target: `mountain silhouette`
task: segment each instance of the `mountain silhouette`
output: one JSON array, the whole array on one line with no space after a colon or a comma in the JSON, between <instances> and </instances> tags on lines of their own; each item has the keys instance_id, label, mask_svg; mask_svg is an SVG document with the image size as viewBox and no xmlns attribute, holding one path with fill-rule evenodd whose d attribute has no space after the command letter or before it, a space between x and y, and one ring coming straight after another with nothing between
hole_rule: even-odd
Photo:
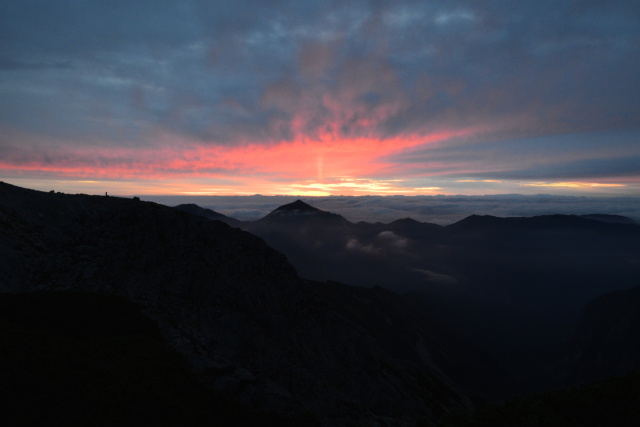
<instances>
[{"instance_id":1,"label":"mountain silhouette","mask_svg":"<svg viewBox=\"0 0 640 427\"><path fill-rule=\"evenodd\" d=\"M634 290L640 276L639 255L640 227L617 218L566 215L508 218L473 216L445 227L406 218L389 223L351 223L340 215L323 211L301 201L282 206L259 221L235 223L256 235L228 226L218 214L194 205L171 208L134 199L41 192L0 183L0 288L3 292L20 293L48 290L122 296L135 303L157 324L163 339L184 356L197 376L197 382L243 406L324 425L375 424L404 425L419 421L434 422L440 414L469 408L468 395L503 399L529 391L547 390L636 369Z\"/></svg>"},{"instance_id":2,"label":"mountain silhouette","mask_svg":"<svg viewBox=\"0 0 640 427\"><path fill-rule=\"evenodd\" d=\"M337 214L321 210L310 205L298 199L294 202L278 207L263 218L249 225L249 229L255 229L264 225L271 226L283 225L288 227L299 226L346 226L350 224L346 219Z\"/></svg>"},{"instance_id":3,"label":"mountain silhouette","mask_svg":"<svg viewBox=\"0 0 640 427\"><path fill-rule=\"evenodd\" d=\"M176 209L196 215L209 219L221 221L229 225L234 226L240 226L243 222L234 218L224 215L213 210L201 207L195 204L181 204L174 207L177 208Z\"/></svg>"},{"instance_id":4,"label":"mountain silhouette","mask_svg":"<svg viewBox=\"0 0 640 427\"><path fill-rule=\"evenodd\" d=\"M447 226L423 223L407 218L388 223L352 223L335 214L339 221L324 221L332 215L299 201L276 209L272 214L279 219L271 221L271 214L261 220L244 224L243 228L263 238L270 245L286 255L302 277L323 281L333 280L364 287L378 286L404 293L408 292L428 310L432 319L480 349L514 378L521 391L538 386L545 363L531 362L548 356L536 354L569 340L586 304L601 294L633 287L640 281L640 264L634 262L640 255L640 227L631 220L607 215L549 215L529 217L502 217L474 215ZM516 392L506 381L502 385L505 396ZM479 394L493 395L495 389L487 388ZM280 212L301 212L289 215Z\"/></svg>"},{"instance_id":5,"label":"mountain silhouette","mask_svg":"<svg viewBox=\"0 0 640 427\"><path fill-rule=\"evenodd\" d=\"M281 214L287 212L295 214L314 213L319 213L324 212L308 204L299 199L291 203L283 205L273 211L268 215L274 215Z\"/></svg>"},{"instance_id":6,"label":"mountain silhouette","mask_svg":"<svg viewBox=\"0 0 640 427\"><path fill-rule=\"evenodd\" d=\"M585 215L581 215L582 217L599 221L611 223L633 224L636 222L630 218L623 216L619 215L603 214L587 214Z\"/></svg>"},{"instance_id":7,"label":"mountain silhouette","mask_svg":"<svg viewBox=\"0 0 640 427\"><path fill-rule=\"evenodd\" d=\"M185 356L202 385L241 404L290 417L308 417L323 425L411 425L419 421L432 422L441 414L470 406L438 361L467 347L453 335L437 333L439 327L400 295L374 288L356 288L338 283L322 283L301 279L283 255L268 246L260 238L227 225L175 209L134 199L41 192L0 183L0 291L14 293L27 293L40 290L61 292L78 291L121 296L135 303L157 324L164 340ZM82 324L83 314L75 320ZM64 413L58 421L64 424Z\"/></svg>"}]
</instances>

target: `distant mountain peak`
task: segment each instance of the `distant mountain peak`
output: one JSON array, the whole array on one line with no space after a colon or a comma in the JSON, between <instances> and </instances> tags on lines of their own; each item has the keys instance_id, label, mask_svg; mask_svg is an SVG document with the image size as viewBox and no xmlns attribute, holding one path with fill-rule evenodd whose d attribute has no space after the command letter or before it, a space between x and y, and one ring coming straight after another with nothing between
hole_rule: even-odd
<instances>
[{"instance_id":1,"label":"distant mountain peak","mask_svg":"<svg viewBox=\"0 0 640 427\"><path fill-rule=\"evenodd\" d=\"M289 224L292 221L296 223L311 221L328 221L335 224L345 224L349 222L338 214L333 213L316 208L299 199L291 203L280 206L259 221L263 223L285 223Z\"/></svg>"},{"instance_id":2,"label":"distant mountain peak","mask_svg":"<svg viewBox=\"0 0 640 427\"><path fill-rule=\"evenodd\" d=\"M310 205L306 203L299 199L291 203L281 206L272 212L272 213L280 211L280 212L287 211L314 212L322 212L321 210Z\"/></svg>"}]
</instances>

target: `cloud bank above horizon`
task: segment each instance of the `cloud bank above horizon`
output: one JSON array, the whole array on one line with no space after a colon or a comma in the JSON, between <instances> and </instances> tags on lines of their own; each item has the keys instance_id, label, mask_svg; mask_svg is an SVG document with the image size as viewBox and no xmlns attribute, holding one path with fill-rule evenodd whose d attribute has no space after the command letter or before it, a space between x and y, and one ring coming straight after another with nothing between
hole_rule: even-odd
<instances>
[{"instance_id":1,"label":"cloud bank above horizon","mask_svg":"<svg viewBox=\"0 0 640 427\"><path fill-rule=\"evenodd\" d=\"M27 187L72 192L135 194L260 194L342 195L548 193L598 195L640 195L640 86L636 80L640 62L640 3L633 1L389 1L253 1L143 0L135 2L55 1L0 2L0 179Z\"/></svg>"}]
</instances>

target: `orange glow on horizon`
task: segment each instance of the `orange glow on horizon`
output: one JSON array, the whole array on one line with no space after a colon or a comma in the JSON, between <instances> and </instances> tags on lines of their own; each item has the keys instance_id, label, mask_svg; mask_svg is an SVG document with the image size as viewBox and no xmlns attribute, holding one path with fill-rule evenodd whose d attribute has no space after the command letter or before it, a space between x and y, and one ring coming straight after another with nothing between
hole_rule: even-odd
<instances>
[{"instance_id":1,"label":"orange glow on horizon","mask_svg":"<svg viewBox=\"0 0 640 427\"><path fill-rule=\"evenodd\" d=\"M354 195L373 194L432 193L436 188L422 188L418 190L399 186L384 178L384 169L391 165L383 158L411 147L443 141L455 137L471 134L473 130L439 132L426 135L413 135L385 138L335 138L330 131L317 139L301 138L292 142L281 142L272 144L208 145L165 133L157 136L160 148L105 148L100 146L73 148L63 145L56 149L59 161L13 163L0 161L0 171L10 171L13 176L33 179L37 177L71 181L165 181L182 182L182 185L169 186L173 194L297 194L322 195L335 194ZM159 186L166 191L167 186Z\"/></svg>"},{"instance_id":2,"label":"orange glow on horizon","mask_svg":"<svg viewBox=\"0 0 640 427\"><path fill-rule=\"evenodd\" d=\"M168 132L156 132L152 142L133 147L109 148L109 144L93 141L90 146L78 147L59 140L49 140L34 134L15 135L15 147L32 145L41 148L24 154L16 149L16 156L0 159L0 177L34 189L95 194L144 195L297 195L302 196L421 195L506 192L522 189L548 188L560 191L597 192L601 190L632 192L638 188L636 177L624 181L606 180L602 182L578 181L556 182L484 179L454 179L447 181L446 175L437 175L441 165L447 171L455 170L457 177L475 175L467 164L433 163L413 171L405 165L387 160L392 156L423 145L440 144L454 138L477 134L484 129L465 129L385 138L361 137L335 137L332 130L313 139L307 137L267 144L259 143L246 143L239 145L223 145L187 139ZM466 189L459 184L470 183Z\"/></svg>"},{"instance_id":3,"label":"orange glow on horizon","mask_svg":"<svg viewBox=\"0 0 640 427\"><path fill-rule=\"evenodd\" d=\"M520 184L524 186L537 187L560 187L582 189L587 188L610 187L625 187L625 184L606 183L588 182L532 182Z\"/></svg>"}]
</instances>

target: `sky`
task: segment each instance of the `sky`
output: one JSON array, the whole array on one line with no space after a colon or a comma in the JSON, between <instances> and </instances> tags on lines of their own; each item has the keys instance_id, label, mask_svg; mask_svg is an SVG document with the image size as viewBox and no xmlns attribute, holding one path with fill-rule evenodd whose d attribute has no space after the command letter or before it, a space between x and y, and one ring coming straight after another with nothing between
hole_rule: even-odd
<instances>
[{"instance_id":1,"label":"sky","mask_svg":"<svg viewBox=\"0 0 640 427\"><path fill-rule=\"evenodd\" d=\"M429 0L411 1L375 0L135 0L0 0L0 180L21 186L72 193L138 195L427 195L543 194L603 197L640 196L640 2L634 0L580 1L558 0Z\"/></svg>"}]
</instances>

